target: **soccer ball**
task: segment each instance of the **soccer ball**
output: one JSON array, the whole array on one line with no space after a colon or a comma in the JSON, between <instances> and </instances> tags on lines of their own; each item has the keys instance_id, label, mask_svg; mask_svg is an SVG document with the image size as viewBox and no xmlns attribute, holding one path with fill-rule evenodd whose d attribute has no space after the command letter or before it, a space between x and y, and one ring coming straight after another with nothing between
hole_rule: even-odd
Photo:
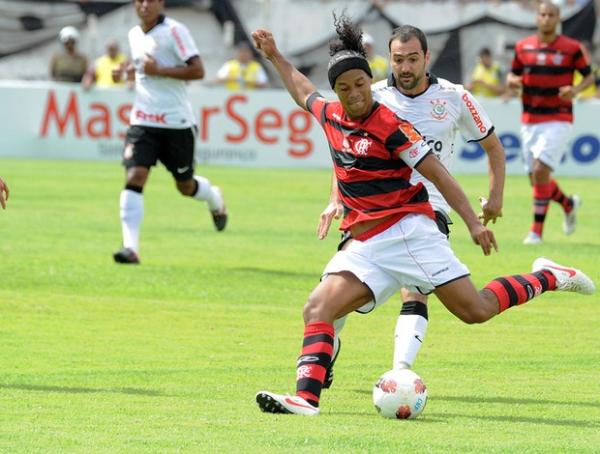
<instances>
[{"instance_id":1,"label":"soccer ball","mask_svg":"<svg viewBox=\"0 0 600 454\"><path fill-rule=\"evenodd\" d=\"M375 407L382 416L387 418L402 419L413 419L420 415L426 405L427 399L427 390L423 381L416 373L409 369L402 369L398 370L391 370L383 374L376 383L373 389L373 402Z\"/></svg>"}]
</instances>

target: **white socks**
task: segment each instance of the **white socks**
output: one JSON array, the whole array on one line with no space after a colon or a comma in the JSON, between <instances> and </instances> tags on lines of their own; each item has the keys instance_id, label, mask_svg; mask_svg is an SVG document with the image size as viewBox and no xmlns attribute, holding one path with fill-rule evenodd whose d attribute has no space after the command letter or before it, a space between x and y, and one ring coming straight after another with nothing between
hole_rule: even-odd
<instances>
[{"instance_id":1,"label":"white socks","mask_svg":"<svg viewBox=\"0 0 600 454\"><path fill-rule=\"evenodd\" d=\"M140 227L144 211L143 194L127 189L123 189L120 195L120 215L122 226L123 246L139 253L139 243Z\"/></svg>"},{"instance_id":2,"label":"white socks","mask_svg":"<svg viewBox=\"0 0 600 454\"><path fill-rule=\"evenodd\" d=\"M428 324L428 319L421 315L401 313L398 318L394 335L394 348L393 369L412 367L424 340ZM426 306L424 304L416 303L422 306Z\"/></svg>"},{"instance_id":3,"label":"white socks","mask_svg":"<svg viewBox=\"0 0 600 454\"><path fill-rule=\"evenodd\" d=\"M200 176L195 175L194 178L198 184L197 192L192 196L199 200L206 200L210 211L221 211L223 208L223 201L221 193L218 187L212 186L210 182L207 178Z\"/></svg>"}]
</instances>

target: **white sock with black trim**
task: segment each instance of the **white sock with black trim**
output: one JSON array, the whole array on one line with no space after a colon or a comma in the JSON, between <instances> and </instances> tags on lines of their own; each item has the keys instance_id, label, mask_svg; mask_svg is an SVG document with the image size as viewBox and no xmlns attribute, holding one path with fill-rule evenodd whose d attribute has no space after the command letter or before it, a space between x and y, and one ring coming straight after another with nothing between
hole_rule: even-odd
<instances>
[{"instance_id":1,"label":"white sock with black trim","mask_svg":"<svg viewBox=\"0 0 600 454\"><path fill-rule=\"evenodd\" d=\"M193 197L199 200L206 200L210 211L221 211L223 208L223 200L220 191L217 187L211 185L210 181L206 178L198 175L194 175L193 179L194 178L198 184L198 188L196 192Z\"/></svg>"},{"instance_id":2,"label":"white sock with black trim","mask_svg":"<svg viewBox=\"0 0 600 454\"><path fill-rule=\"evenodd\" d=\"M139 244L140 228L144 212L144 205L143 194L129 189L123 189L120 195L120 217L122 226L123 244L124 247L139 252Z\"/></svg>"},{"instance_id":3,"label":"white sock with black trim","mask_svg":"<svg viewBox=\"0 0 600 454\"><path fill-rule=\"evenodd\" d=\"M394 346L393 369L409 368L412 367L424 340L428 324L427 305L418 301L410 301L404 303L395 328L394 339Z\"/></svg>"}]
</instances>

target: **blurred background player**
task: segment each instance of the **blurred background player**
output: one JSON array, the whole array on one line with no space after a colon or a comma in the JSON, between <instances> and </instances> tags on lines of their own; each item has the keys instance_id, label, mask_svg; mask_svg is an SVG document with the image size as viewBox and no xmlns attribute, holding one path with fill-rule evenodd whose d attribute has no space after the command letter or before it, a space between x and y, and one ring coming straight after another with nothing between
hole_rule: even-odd
<instances>
[{"instance_id":1,"label":"blurred background player","mask_svg":"<svg viewBox=\"0 0 600 454\"><path fill-rule=\"evenodd\" d=\"M529 245L541 243L545 219L551 199L560 204L564 210L563 232L568 235L572 234L576 227L576 213L581 203L579 195L566 196L552 177L552 173L561 162L572 127L573 117L573 98L591 84L594 80L585 51L579 42L564 35L557 34L557 28L560 23L560 11L557 5L549 1L540 1L537 10L537 33L521 40L516 45L511 71L507 76L507 84L510 89L521 89L523 109L521 118L522 146L524 161L533 189L533 223L523 243ZM582 74L583 80L573 87L573 80L575 69Z\"/></svg>"},{"instance_id":2,"label":"blurred background player","mask_svg":"<svg viewBox=\"0 0 600 454\"><path fill-rule=\"evenodd\" d=\"M590 63L592 74L594 79L594 83L589 85L589 86L577 94L576 99L584 101L600 97L600 72L598 66L592 62L590 54L593 45L589 42L582 42L582 48L586 57ZM576 70L573 78L573 85L577 86L583 81L584 77L579 70Z\"/></svg>"},{"instance_id":3,"label":"blurred background player","mask_svg":"<svg viewBox=\"0 0 600 454\"><path fill-rule=\"evenodd\" d=\"M2 178L0 176L0 205L4 210L6 207L6 203L8 200L10 192L8 186Z\"/></svg>"},{"instance_id":4,"label":"blurred background player","mask_svg":"<svg viewBox=\"0 0 600 454\"><path fill-rule=\"evenodd\" d=\"M478 142L486 152L488 159L489 193L481 215L484 225L491 221L495 222L502 212L505 175L505 158L504 150L495 132L494 127L487 114L475 98L461 86L427 73L430 56L426 36L420 29L409 25L403 25L393 31L389 41L391 74L387 80L372 85L374 99L412 123L422 135L446 169L451 169L454 156L454 143L458 130L468 142ZM415 291L402 289L403 303L395 330L393 368L412 367L424 340L428 324L427 296ZM429 200L435 212L438 228L444 235L449 236L450 206L434 184L415 171L411 178L411 183L423 182L429 194ZM321 216L321 221L318 229L320 239L327 234L332 218L341 216L342 212L334 181L332 188L331 202ZM339 334L346 319L338 319L336 323L335 355L339 352ZM324 387L329 387L333 378L333 370L331 367Z\"/></svg>"},{"instance_id":5,"label":"blurred background player","mask_svg":"<svg viewBox=\"0 0 600 454\"><path fill-rule=\"evenodd\" d=\"M470 279L468 269L455 256L446 238L437 228L432 208L427 199L427 192L422 183L409 184L414 167L435 184L466 224L473 240L487 256L496 245L493 233L480 222L460 186L433 154L423 139L410 123L373 99L370 85L371 73L362 44L360 30L342 15L335 23L340 42L331 43L327 78L340 101L328 102L316 91L316 87L280 53L270 32L261 28L252 35L258 47L274 65L291 96L299 106L312 113L325 131L340 189L340 198L349 212L341 226L356 238L347 249L337 252L324 269L321 281L310 295L303 312L305 326L302 351L296 365L296 394L292 396L263 391L257 393L256 400L262 412L313 416L319 414L320 393L333 352L334 321L353 311L369 312L384 302L404 285L434 292L450 312L466 323L482 323L513 306L523 304L546 291L565 290L591 294L595 289L593 282L579 270L564 268L546 259L536 259L531 273L495 279L478 292Z\"/></svg>"},{"instance_id":6,"label":"blurred background player","mask_svg":"<svg viewBox=\"0 0 600 454\"><path fill-rule=\"evenodd\" d=\"M76 28L71 26L66 26L59 32L59 40L62 45L62 49L58 51L52 56L50 64L50 71L51 79L55 81L70 82L81 82L88 68L88 60L86 56L78 51L77 47L80 35Z\"/></svg>"},{"instance_id":7,"label":"blurred background player","mask_svg":"<svg viewBox=\"0 0 600 454\"><path fill-rule=\"evenodd\" d=\"M491 52L489 48L482 48L479 53L478 61L471 75L470 83L465 86L474 94L472 95L488 97L494 97L501 96L505 91L502 72L499 64L493 60Z\"/></svg>"},{"instance_id":8,"label":"blurred background player","mask_svg":"<svg viewBox=\"0 0 600 454\"><path fill-rule=\"evenodd\" d=\"M242 41L236 47L236 58L229 60L221 67L217 73L217 83L223 84L226 88L232 91L237 91L260 88L265 88L268 84L268 77L264 69L260 63L254 59L252 48L248 42Z\"/></svg>"},{"instance_id":9,"label":"blurred background player","mask_svg":"<svg viewBox=\"0 0 600 454\"><path fill-rule=\"evenodd\" d=\"M373 83L387 78L389 71L389 61L384 57L375 53L375 43L374 38L370 35L365 33L362 38L363 42L363 46L365 50L370 68L373 75Z\"/></svg>"},{"instance_id":10,"label":"blurred background player","mask_svg":"<svg viewBox=\"0 0 600 454\"><path fill-rule=\"evenodd\" d=\"M98 88L103 88L121 86L125 86L125 80L117 75L124 70L128 63L128 58L124 53L120 52L119 44L116 40L112 39L106 43L106 53L96 59L93 65L89 68L84 77L82 83L84 89L88 89L95 84Z\"/></svg>"},{"instance_id":11,"label":"blurred background player","mask_svg":"<svg viewBox=\"0 0 600 454\"><path fill-rule=\"evenodd\" d=\"M207 202L216 228L219 232L226 227L227 214L220 190L204 177L194 174L194 129L195 121L190 102L187 98L185 81L203 79L204 68L193 39L184 25L162 14L165 0L134 0L134 6L141 23L130 30L129 41L133 63L135 67L136 95L130 118L130 126L127 132L123 161L126 168L126 185L120 196L120 213L123 237L123 248L112 255L117 263L139 263L139 241L140 227L143 216L143 189L152 167L160 160L173 175L178 190L183 195Z\"/></svg>"}]
</instances>

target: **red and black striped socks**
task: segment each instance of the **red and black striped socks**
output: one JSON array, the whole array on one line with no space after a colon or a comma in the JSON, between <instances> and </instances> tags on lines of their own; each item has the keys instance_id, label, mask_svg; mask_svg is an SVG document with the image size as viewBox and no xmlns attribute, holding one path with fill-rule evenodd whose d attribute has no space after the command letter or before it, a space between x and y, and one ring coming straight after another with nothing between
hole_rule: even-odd
<instances>
[{"instance_id":1,"label":"red and black striped socks","mask_svg":"<svg viewBox=\"0 0 600 454\"><path fill-rule=\"evenodd\" d=\"M330 364L333 352L334 329L333 325L325 322L316 322L305 325L303 346L301 354L297 362L297 387L296 394L304 399L312 405L318 407L320 395L327 370Z\"/></svg>"},{"instance_id":2,"label":"red and black striped socks","mask_svg":"<svg viewBox=\"0 0 600 454\"><path fill-rule=\"evenodd\" d=\"M570 213L573 207L573 200L569 197L565 196L555 180L551 180L550 184L551 198L554 201L560 204L565 212L566 214Z\"/></svg>"},{"instance_id":3,"label":"red and black striped socks","mask_svg":"<svg viewBox=\"0 0 600 454\"><path fill-rule=\"evenodd\" d=\"M542 237L543 229L546 215L549 208L549 204L552 194L552 187L551 183L546 183L544 184L534 184L533 189L533 222L530 230L535 233L540 237Z\"/></svg>"},{"instance_id":4,"label":"red and black striped socks","mask_svg":"<svg viewBox=\"0 0 600 454\"><path fill-rule=\"evenodd\" d=\"M484 287L493 292L498 301L500 313L513 306L522 304L547 291L556 289L556 279L552 273L546 270L541 270L536 272L497 278Z\"/></svg>"}]
</instances>

